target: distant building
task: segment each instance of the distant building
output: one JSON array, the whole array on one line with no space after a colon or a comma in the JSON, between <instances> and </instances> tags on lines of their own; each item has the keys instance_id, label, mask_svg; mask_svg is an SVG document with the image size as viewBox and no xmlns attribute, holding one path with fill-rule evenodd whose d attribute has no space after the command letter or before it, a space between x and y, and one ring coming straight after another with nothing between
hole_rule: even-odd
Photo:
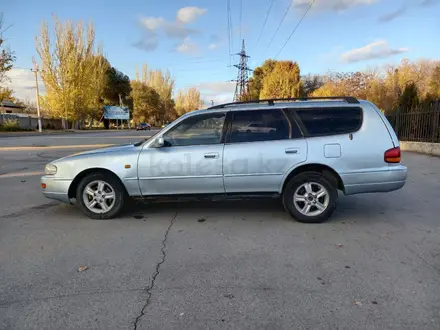
<instances>
[{"instance_id":1,"label":"distant building","mask_svg":"<svg viewBox=\"0 0 440 330\"><path fill-rule=\"evenodd\" d=\"M0 101L0 113L23 113L23 111L24 107L13 102L8 100L2 100L4 101Z\"/></svg>"}]
</instances>

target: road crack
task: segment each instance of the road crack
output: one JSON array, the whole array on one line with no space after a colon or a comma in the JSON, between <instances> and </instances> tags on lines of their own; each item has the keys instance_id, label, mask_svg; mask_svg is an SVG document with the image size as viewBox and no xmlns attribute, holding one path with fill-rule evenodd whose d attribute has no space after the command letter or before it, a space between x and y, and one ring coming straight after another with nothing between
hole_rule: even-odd
<instances>
[{"instance_id":1,"label":"road crack","mask_svg":"<svg viewBox=\"0 0 440 330\"><path fill-rule=\"evenodd\" d=\"M138 324L141 319L145 314L146 309L150 302L156 279L160 272L161 265L165 262L167 254L166 255L167 242L169 233L174 223L177 216L177 210L176 212L171 220L169 225L165 233L164 238L162 241L161 254L161 258L157 264L149 285L145 289L147 296L145 303L142 308L140 314L136 318L134 322L134 330L137 330Z\"/></svg>"}]
</instances>

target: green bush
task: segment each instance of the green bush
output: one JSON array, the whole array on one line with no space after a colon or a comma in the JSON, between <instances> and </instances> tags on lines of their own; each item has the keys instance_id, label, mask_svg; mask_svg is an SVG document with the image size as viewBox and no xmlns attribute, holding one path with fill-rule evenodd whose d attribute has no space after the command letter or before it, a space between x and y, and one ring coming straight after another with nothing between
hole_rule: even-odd
<instances>
[{"instance_id":1,"label":"green bush","mask_svg":"<svg viewBox=\"0 0 440 330\"><path fill-rule=\"evenodd\" d=\"M3 124L3 125L0 126L0 130L5 131L21 131L18 120L8 119L6 119Z\"/></svg>"}]
</instances>

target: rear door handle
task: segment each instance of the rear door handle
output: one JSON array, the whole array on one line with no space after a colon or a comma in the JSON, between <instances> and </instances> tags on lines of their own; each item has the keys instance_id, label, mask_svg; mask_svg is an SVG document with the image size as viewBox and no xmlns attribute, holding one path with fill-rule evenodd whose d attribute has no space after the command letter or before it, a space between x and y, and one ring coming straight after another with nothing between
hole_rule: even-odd
<instances>
[{"instance_id":1,"label":"rear door handle","mask_svg":"<svg viewBox=\"0 0 440 330\"><path fill-rule=\"evenodd\" d=\"M204 156L204 158L212 159L214 158L218 158L219 156L219 154L217 153L205 153Z\"/></svg>"},{"instance_id":2,"label":"rear door handle","mask_svg":"<svg viewBox=\"0 0 440 330\"><path fill-rule=\"evenodd\" d=\"M288 154L297 154L299 153L299 149L297 148L287 148L289 149L285 149L285 153Z\"/></svg>"}]
</instances>

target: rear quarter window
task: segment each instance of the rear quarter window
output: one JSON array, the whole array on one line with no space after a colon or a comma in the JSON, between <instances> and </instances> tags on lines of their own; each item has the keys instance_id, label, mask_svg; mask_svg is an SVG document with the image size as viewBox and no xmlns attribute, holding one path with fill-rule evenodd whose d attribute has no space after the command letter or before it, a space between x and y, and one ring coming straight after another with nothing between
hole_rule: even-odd
<instances>
[{"instance_id":1,"label":"rear quarter window","mask_svg":"<svg viewBox=\"0 0 440 330\"><path fill-rule=\"evenodd\" d=\"M323 108L301 109L295 111L308 136L316 136L331 135L351 133L358 131L362 125L363 116L362 115L362 109L358 107L349 108L348 106L343 108Z\"/></svg>"}]
</instances>

